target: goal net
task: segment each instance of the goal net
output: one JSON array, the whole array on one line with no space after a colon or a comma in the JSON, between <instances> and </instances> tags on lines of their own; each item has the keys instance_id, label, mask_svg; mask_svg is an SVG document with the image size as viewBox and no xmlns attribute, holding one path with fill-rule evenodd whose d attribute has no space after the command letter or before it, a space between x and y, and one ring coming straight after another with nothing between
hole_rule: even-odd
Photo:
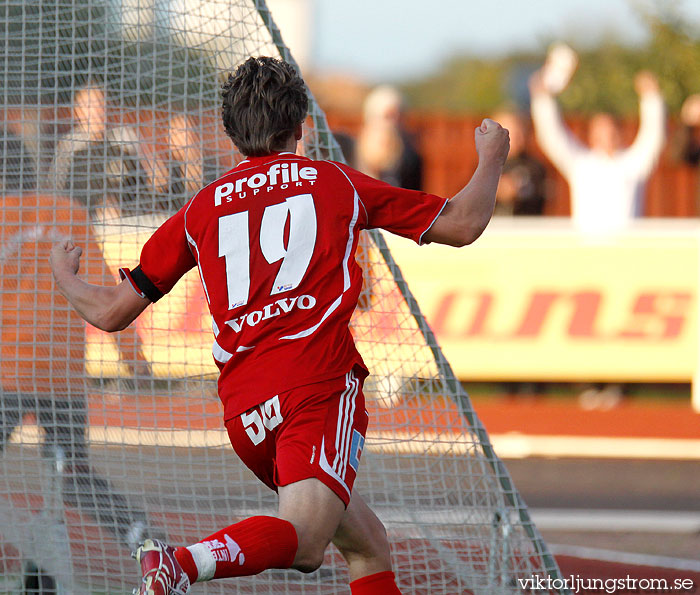
<instances>
[{"instance_id":1,"label":"goal net","mask_svg":"<svg viewBox=\"0 0 700 595\"><path fill-rule=\"evenodd\" d=\"M1 384L0 389L0 591L105 594L130 592L140 576L129 550L146 535L161 537L174 544L190 544L248 515L274 513L277 499L236 459L223 426L211 350L211 322L196 272L187 275L168 296L147 310L129 330L109 336L83 324L54 289L46 257L54 239L68 235L85 249L81 275L99 284L115 279L118 266L134 266L145 238L201 186L233 166L238 159L220 124L219 87L223 74L251 55L277 55L292 60L263 0L2 0L1 182L0 237ZM447 363L378 231L364 235L358 257L365 272L365 287L352 322L357 343L373 374L365 384L371 420L357 486L388 528L399 586L406 594L522 593L518 579L558 576L558 570L469 401ZM208 583L194 588L200 593L347 593L347 573L339 554L331 546L322 569L308 576L290 571L268 571L257 577ZM319 107L314 101L306 127L303 152L312 158L343 159Z\"/></svg>"}]
</instances>

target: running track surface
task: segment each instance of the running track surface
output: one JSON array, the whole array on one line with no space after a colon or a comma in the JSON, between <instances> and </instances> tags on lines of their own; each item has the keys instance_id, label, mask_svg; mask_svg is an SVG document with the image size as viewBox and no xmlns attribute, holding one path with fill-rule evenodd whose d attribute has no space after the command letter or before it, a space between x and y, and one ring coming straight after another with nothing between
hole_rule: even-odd
<instances>
[{"instance_id":1,"label":"running track surface","mask_svg":"<svg viewBox=\"0 0 700 595\"><path fill-rule=\"evenodd\" d=\"M608 411L582 411L575 401L547 399L523 400L500 398L488 398L475 401L475 408L486 429L492 434L515 432L537 435L678 438L696 439L700 437L700 415L694 413L687 402L678 401L662 402L626 402ZM119 403L110 406L109 401L95 400L91 402L90 423L96 425L145 426L157 427L162 426L209 429L221 429L219 402L212 399L202 400L198 406L193 407L192 398L182 398L182 417L177 415L179 398L171 398L168 403L168 414L158 406L144 407L143 400L122 397ZM668 591L679 593L700 592L700 572L606 562L559 555L557 559L564 577L570 576L600 579L643 578L666 579L671 586L677 579L693 581L693 589ZM421 427L427 422L449 427L455 421L451 415L436 415L424 409L418 414ZM11 546L0 547L0 559L16 559ZM377 423L382 423L385 413L377 409L372 413ZM415 422L415 411L406 413ZM12 571L0 564L0 571ZM633 591L617 590L614 593L625 593ZM194 410L202 415L193 418Z\"/></svg>"},{"instance_id":2,"label":"running track surface","mask_svg":"<svg viewBox=\"0 0 700 595\"><path fill-rule=\"evenodd\" d=\"M677 400L636 402L632 400L606 411L597 410L589 411L582 410L574 399L541 398L537 400L501 398L474 399L474 408L490 435L512 432L535 435L584 436L700 439L700 414L693 412L689 401ZM112 400L96 397L90 400L90 424L100 426L162 427L196 429L222 429L221 404L214 398L197 400L191 396L149 399L122 396ZM423 429L431 424L437 429L454 427L457 420L456 412L436 409L426 402L416 399L400 409L389 411L374 407L371 412L374 424L387 427L393 424L416 423Z\"/></svg>"}]
</instances>

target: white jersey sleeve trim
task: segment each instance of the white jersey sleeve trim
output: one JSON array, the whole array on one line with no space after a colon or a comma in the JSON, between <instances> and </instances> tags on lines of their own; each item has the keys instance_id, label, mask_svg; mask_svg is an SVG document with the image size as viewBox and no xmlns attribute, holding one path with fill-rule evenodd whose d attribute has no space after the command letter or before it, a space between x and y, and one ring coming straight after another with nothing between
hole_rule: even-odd
<instances>
[{"instance_id":1,"label":"white jersey sleeve trim","mask_svg":"<svg viewBox=\"0 0 700 595\"><path fill-rule=\"evenodd\" d=\"M423 240L423 236L431 229L435 222L440 216L446 207L449 202L449 199L445 199L445 201L443 205L435 217L427 228L420 234L418 242L419 246L424 244Z\"/></svg>"},{"instance_id":2,"label":"white jersey sleeve trim","mask_svg":"<svg viewBox=\"0 0 700 595\"><path fill-rule=\"evenodd\" d=\"M126 281L134 292L141 298L147 298L144 292L137 287L131 277L130 270L125 268L119 268L118 270L121 281ZM0 251L0 262L2 262L2 254Z\"/></svg>"},{"instance_id":3,"label":"white jersey sleeve trim","mask_svg":"<svg viewBox=\"0 0 700 595\"><path fill-rule=\"evenodd\" d=\"M339 403L339 409L335 443L336 451L333 467L339 477L345 479L349 455L349 451L353 429L353 424L356 407L356 399L359 388L359 381L355 376L352 370L346 376L346 388L341 397Z\"/></svg>"}]
</instances>

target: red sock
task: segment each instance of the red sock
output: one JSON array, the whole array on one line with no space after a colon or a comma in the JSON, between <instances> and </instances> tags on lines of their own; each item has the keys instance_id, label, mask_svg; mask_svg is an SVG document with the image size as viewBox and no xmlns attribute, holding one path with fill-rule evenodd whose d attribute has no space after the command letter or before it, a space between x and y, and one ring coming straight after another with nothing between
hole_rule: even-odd
<instances>
[{"instance_id":1,"label":"red sock","mask_svg":"<svg viewBox=\"0 0 700 595\"><path fill-rule=\"evenodd\" d=\"M296 555L298 544L296 531L290 522L274 517L258 516L249 518L226 528L189 547L176 549L175 556L192 583L221 578L254 575L271 568L290 568Z\"/></svg>"},{"instance_id":2,"label":"red sock","mask_svg":"<svg viewBox=\"0 0 700 595\"><path fill-rule=\"evenodd\" d=\"M350 583L351 595L402 595L395 582L395 577L392 571L385 571L360 578Z\"/></svg>"}]
</instances>

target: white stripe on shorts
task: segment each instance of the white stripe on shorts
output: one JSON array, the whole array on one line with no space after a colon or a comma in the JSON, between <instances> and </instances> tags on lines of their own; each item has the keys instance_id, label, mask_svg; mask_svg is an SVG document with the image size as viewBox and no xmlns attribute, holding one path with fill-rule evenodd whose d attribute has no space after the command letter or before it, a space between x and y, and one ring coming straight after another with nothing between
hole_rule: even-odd
<instances>
[{"instance_id":1,"label":"white stripe on shorts","mask_svg":"<svg viewBox=\"0 0 700 595\"><path fill-rule=\"evenodd\" d=\"M336 434L336 455L334 465L334 469L340 477L345 477L345 472L347 465L347 459L349 451L350 440L353 428L356 397L358 393L359 383L352 371L348 374L347 381L347 387L343 394L339 408L342 408L343 423L340 435Z\"/></svg>"},{"instance_id":2,"label":"white stripe on shorts","mask_svg":"<svg viewBox=\"0 0 700 595\"><path fill-rule=\"evenodd\" d=\"M336 453L332 467L336 472L340 464L341 446L340 442L344 434L345 428L347 422L345 414L346 408L347 397L352 388L351 378L354 373L351 371L345 375L346 387L339 400L335 441L335 449Z\"/></svg>"},{"instance_id":3,"label":"white stripe on shorts","mask_svg":"<svg viewBox=\"0 0 700 595\"><path fill-rule=\"evenodd\" d=\"M356 399L359 388L359 380L353 376L353 390L350 396L350 410L348 416L349 423L348 424L343 438L342 447L343 451L341 455L342 466L338 470L339 475L344 478L346 473L349 457L350 446L352 441L352 436L354 429L354 416L356 409Z\"/></svg>"},{"instance_id":4,"label":"white stripe on shorts","mask_svg":"<svg viewBox=\"0 0 700 595\"><path fill-rule=\"evenodd\" d=\"M349 402L352 389L352 373L346 374L346 388L339 401L339 422L336 434L335 444L336 450L336 455L333 467L336 472L339 472L342 465L343 442L346 432L348 422L349 424L348 416Z\"/></svg>"},{"instance_id":5,"label":"white stripe on shorts","mask_svg":"<svg viewBox=\"0 0 700 595\"><path fill-rule=\"evenodd\" d=\"M351 493L343 478L340 477L330 465L326 457L325 452L325 438L323 438L321 448L319 460L319 464L322 470L339 483L344 489L347 493L349 498L351 497Z\"/></svg>"}]
</instances>

